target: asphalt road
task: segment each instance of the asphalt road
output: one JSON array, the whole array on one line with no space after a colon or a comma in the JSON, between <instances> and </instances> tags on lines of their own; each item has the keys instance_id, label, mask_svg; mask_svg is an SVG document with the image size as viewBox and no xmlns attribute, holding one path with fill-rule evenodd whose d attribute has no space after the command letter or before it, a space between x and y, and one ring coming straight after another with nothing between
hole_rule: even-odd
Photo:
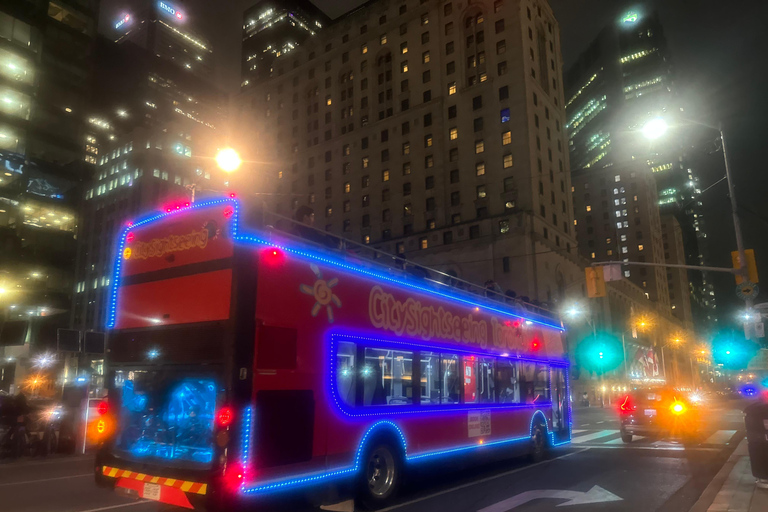
<instances>
[{"instance_id":1,"label":"asphalt road","mask_svg":"<svg viewBox=\"0 0 768 512\"><path fill-rule=\"evenodd\" d=\"M442 512L544 512L548 511L647 512L683 512L688 511L743 437L743 421L739 403L731 402L713 406L706 423L702 442L694 446L685 446L671 440L640 439L626 445L619 440L617 415L614 408L574 409L573 444L553 450L549 459L533 465L521 458L487 461L471 466L459 461L434 467L424 467L409 476L398 503L386 510L409 512L438 510ZM159 510L156 503L134 501L94 486L92 472L92 457L86 456L0 462L0 510L11 512L102 512L145 512ZM293 503L289 510L300 510Z\"/></svg>"}]
</instances>

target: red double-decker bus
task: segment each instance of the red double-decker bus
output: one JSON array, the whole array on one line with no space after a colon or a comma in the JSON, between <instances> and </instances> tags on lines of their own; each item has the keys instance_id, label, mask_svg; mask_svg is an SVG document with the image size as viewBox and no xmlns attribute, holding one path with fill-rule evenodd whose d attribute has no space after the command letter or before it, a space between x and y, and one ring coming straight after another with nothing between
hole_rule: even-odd
<instances>
[{"instance_id":1,"label":"red double-decker bus","mask_svg":"<svg viewBox=\"0 0 768 512\"><path fill-rule=\"evenodd\" d=\"M548 447L570 441L571 412L561 322L544 312L489 292L474 293L428 270L409 271L403 260L386 260L369 247L350 245L304 227L275 229L262 221L264 214L250 214L233 198L176 206L127 225L119 238L108 315L108 365L109 409L95 468L97 482L136 496L188 508L226 506L235 501L257 501L279 493L353 489L361 502L374 508L392 501L409 467L515 446L539 458Z\"/></svg>"}]
</instances>

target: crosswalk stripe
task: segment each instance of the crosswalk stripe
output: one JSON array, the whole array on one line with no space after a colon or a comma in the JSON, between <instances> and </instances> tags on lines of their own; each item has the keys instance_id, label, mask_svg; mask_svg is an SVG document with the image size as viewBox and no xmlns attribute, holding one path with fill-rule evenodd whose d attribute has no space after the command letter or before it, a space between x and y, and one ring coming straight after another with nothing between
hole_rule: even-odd
<instances>
[{"instance_id":1,"label":"crosswalk stripe","mask_svg":"<svg viewBox=\"0 0 768 512\"><path fill-rule=\"evenodd\" d=\"M603 444L612 444L610 445L619 444L624 444L620 437L606 442ZM645 436L633 436L633 442L645 439Z\"/></svg>"},{"instance_id":2,"label":"crosswalk stripe","mask_svg":"<svg viewBox=\"0 0 768 512\"><path fill-rule=\"evenodd\" d=\"M708 438L703 444L724 444L728 442L733 436L737 431L735 430L719 430Z\"/></svg>"},{"instance_id":3,"label":"crosswalk stripe","mask_svg":"<svg viewBox=\"0 0 768 512\"><path fill-rule=\"evenodd\" d=\"M581 429L573 429L572 432L572 434L576 434L584 432L588 431L587 430Z\"/></svg>"},{"instance_id":4,"label":"crosswalk stripe","mask_svg":"<svg viewBox=\"0 0 768 512\"><path fill-rule=\"evenodd\" d=\"M603 430L598 432L591 434L580 436L572 439L572 444L578 444L582 443L603 437L615 434L619 432L619 430Z\"/></svg>"}]
</instances>

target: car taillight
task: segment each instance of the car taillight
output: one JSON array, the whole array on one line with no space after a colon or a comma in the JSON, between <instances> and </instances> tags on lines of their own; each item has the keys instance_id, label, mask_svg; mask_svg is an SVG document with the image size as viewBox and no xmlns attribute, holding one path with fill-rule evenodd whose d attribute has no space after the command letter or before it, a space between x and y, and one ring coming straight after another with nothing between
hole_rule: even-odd
<instances>
[{"instance_id":1,"label":"car taillight","mask_svg":"<svg viewBox=\"0 0 768 512\"><path fill-rule=\"evenodd\" d=\"M232 422L234 417L233 410L229 407L223 407L218 410L216 417L216 421L219 427L225 427L229 426Z\"/></svg>"},{"instance_id":2,"label":"car taillight","mask_svg":"<svg viewBox=\"0 0 768 512\"><path fill-rule=\"evenodd\" d=\"M679 416L680 415L686 412L687 408L685 404L675 399L673 403L670 407L670 411L674 414Z\"/></svg>"},{"instance_id":3,"label":"car taillight","mask_svg":"<svg viewBox=\"0 0 768 512\"><path fill-rule=\"evenodd\" d=\"M108 403L105 401L103 401L99 403L97 410L99 415L103 416L103 415L107 414L107 413L109 409Z\"/></svg>"},{"instance_id":4,"label":"car taillight","mask_svg":"<svg viewBox=\"0 0 768 512\"><path fill-rule=\"evenodd\" d=\"M632 401L631 396L627 395L620 403L619 408L620 412L626 414L630 413L636 410L637 408Z\"/></svg>"}]
</instances>

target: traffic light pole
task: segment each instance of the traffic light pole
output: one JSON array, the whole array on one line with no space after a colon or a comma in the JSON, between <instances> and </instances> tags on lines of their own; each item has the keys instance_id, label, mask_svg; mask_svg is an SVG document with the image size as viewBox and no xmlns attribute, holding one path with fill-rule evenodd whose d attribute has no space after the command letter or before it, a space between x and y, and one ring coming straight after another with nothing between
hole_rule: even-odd
<instances>
[{"instance_id":1,"label":"traffic light pole","mask_svg":"<svg viewBox=\"0 0 768 512\"><path fill-rule=\"evenodd\" d=\"M728 186L731 205L733 222L735 233L737 248L739 255L740 268L736 271L743 277L744 281L748 281L748 273L747 262L740 222L737 212L737 207L734 184L732 180L728 157L725 137L722 122L719 126L719 131L722 147L727 182ZM753 307L753 299L749 297L745 299L747 310L748 315Z\"/></svg>"}]
</instances>

